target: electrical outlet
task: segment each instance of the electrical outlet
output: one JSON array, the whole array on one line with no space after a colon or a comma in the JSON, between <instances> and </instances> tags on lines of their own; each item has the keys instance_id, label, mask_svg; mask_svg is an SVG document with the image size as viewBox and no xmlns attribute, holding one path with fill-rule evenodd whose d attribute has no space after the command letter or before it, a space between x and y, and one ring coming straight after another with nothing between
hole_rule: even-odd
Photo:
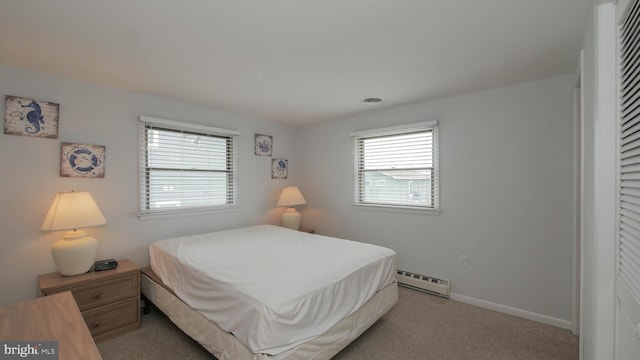
<instances>
[{"instance_id":1,"label":"electrical outlet","mask_svg":"<svg viewBox=\"0 0 640 360\"><path fill-rule=\"evenodd\" d=\"M459 257L459 265L462 267L468 267L468 260L467 255L460 254Z\"/></svg>"}]
</instances>

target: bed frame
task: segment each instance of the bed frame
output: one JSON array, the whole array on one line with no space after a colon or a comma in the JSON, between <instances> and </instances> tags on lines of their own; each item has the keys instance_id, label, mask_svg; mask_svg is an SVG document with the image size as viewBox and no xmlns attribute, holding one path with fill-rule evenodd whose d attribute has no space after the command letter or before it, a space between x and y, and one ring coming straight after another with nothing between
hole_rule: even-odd
<instances>
[{"instance_id":1,"label":"bed frame","mask_svg":"<svg viewBox=\"0 0 640 360\"><path fill-rule=\"evenodd\" d=\"M324 334L283 353L275 355L257 354L253 353L231 334L223 330L178 298L170 289L166 287L153 271L148 267L142 270L141 282L142 294L167 316L170 320L184 332L198 342L219 360L317 360L330 359L359 336L396 304L398 297L397 285L395 281L379 291L358 310L340 321Z\"/></svg>"}]
</instances>

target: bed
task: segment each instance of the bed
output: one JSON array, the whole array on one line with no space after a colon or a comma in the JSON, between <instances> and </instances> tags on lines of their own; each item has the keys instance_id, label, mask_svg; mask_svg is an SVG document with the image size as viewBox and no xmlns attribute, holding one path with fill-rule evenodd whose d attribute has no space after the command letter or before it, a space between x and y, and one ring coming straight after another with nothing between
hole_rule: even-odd
<instances>
[{"instance_id":1,"label":"bed","mask_svg":"<svg viewBox=\"0 0 640 360\"><path fill-rule=\"evenodd\" d=\"M220 360L267 359L330 359L379 319L397 302L396 259L394 251L380 246L301 232L270 225L258 225L243 228L161 240L150 244L150 267L142 272L142 294L170 318L182 330L197 341Z\"/></svg>"}]
</instances>

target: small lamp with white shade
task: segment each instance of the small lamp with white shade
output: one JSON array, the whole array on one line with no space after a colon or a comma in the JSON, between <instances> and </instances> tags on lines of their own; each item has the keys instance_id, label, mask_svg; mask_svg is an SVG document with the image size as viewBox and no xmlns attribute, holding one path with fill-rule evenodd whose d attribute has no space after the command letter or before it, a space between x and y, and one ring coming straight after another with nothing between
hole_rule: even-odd
<instances>
[{"instance_id":1,"label":"small lamp with white shade","mask_svg":"<svg viewBox=\"0 0 640 360\"><path fill-rule=\"evenodd\" d=\"M276 206L284 206L288 207L282 215L283 226L294 230L298 230L301 222L301 215L295 210L294 206L302 205L306 204L306 200L297 186L290 186L283 188Z\"/></svg>"},{"instance_id":2,"label":"small lamp with white shade","mask_svg":"<svg viewBox=\"0 0 640 360\"><path fill-rule=\"evenodd\" d=\"M87 236L86 232L78 229L106 224L106 220L89 192L66 192L57 194L52 203L41 227L41 231L72 230L64 234L64 238L57 241L52 248L52 254L58 270L63 276L70 276L85 273L90 270L96 259L98 244L95 238Z\"/></svg>"}]
</instances>

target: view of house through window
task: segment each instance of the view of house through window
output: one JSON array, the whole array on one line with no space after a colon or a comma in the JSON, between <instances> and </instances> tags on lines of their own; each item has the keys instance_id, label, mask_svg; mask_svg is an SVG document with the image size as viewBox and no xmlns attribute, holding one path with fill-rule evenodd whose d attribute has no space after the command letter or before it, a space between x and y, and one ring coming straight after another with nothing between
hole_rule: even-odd
<instances>
[{"instance_id":1,"label":"view of house through window","mask_svg":"<svg viewBox=\"0 0 640 360\"><path fill-rule=\"evenodd\" d=\"M372 131L354 136L355 146L355 205L366 205L411 207L437 210L437 159L436 155L437 133L435 125L429 124L391 132L387 129L381 129L379 133Z\"/></svg>"}]
</instances>

